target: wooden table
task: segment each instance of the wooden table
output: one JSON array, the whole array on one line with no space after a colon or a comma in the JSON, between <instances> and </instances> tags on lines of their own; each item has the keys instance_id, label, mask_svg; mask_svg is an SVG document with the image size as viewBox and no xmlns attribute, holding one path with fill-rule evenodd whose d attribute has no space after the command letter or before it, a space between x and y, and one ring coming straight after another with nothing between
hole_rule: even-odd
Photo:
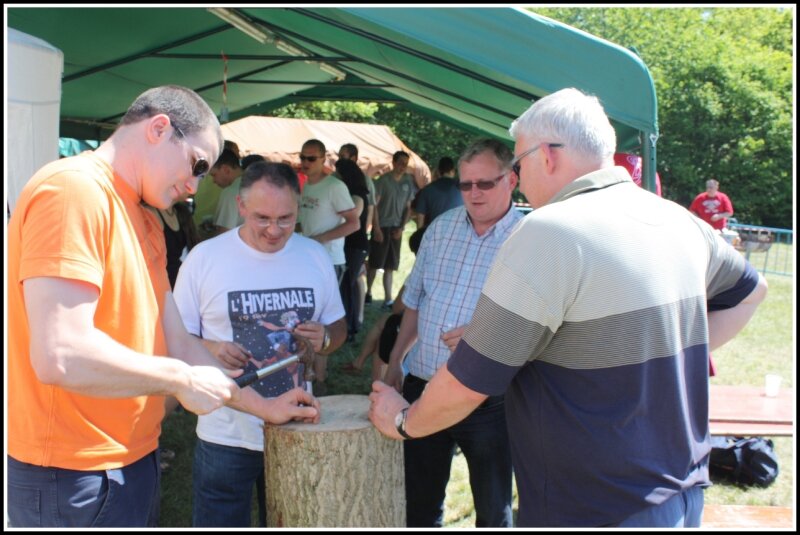
<instances>
[{"instance_id":1,"label":"wooden table","mask_svg":"<svg viewBox=\"0 0 800 535\"><path fill-rule=\"evenodd\" d=\"M710 389L709 418L710 422L710 431L712 435L757 436L793 436L794 431L795 390L788 388L781 388L778 396L773 398L765 396L763 387L717 385L711 384Z\"/></svg>"}]
</instances>

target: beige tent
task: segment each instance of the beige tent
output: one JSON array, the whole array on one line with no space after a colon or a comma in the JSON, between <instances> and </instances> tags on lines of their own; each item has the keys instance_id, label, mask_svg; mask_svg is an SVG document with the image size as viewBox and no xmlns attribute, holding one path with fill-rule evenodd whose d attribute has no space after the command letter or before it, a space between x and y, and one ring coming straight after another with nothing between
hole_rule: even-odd
<instances>
[{"instance_id":1,"label":"beige tent","mask_svg":"<svg viewBox=\"0 0 800 535\"><path fill-rule=\"evenodd\" d=\"M288 163L297 169L300 163L299 156L303 143L310 139L318 139L326 145L326 169L332 172L341 144L354 143L359 149L359 165L371 178L391 170L392 155L401 149L410 155L408 172L413 175L419 188L430 182L431 174L427 164L404 144L387 126L333 121L251 116L222 125L224 139L236 142L242 157L252 154L259 154L271 161Z\"/></svg>"}]
</instances>

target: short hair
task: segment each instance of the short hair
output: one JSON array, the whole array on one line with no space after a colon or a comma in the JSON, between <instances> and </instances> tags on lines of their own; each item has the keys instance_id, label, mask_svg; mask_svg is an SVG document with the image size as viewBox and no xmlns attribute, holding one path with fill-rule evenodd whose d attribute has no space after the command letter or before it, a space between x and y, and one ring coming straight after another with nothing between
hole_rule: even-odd
<instances>
[{"instance_id":1,"label":"short hair","mask_svg":"<svg viewBox=\"0 0 800 535\"><path fill-rule=\"evenodd\" d=\"M348 188L348 192L352 195L367 195L369 192L366 183L364 174L357 164L353 161L349 159L345 159L339 158L335 164L335 168L342 180Z\"/></svg>"},{"instance_id":2,"label":"short hair","mask_svg":"<svg viewBox=\"0 0 800 535\"><path fill-rule=\"evenodd\" d=\"M351 143L347 143L342 145L339 151L339 155L344 151L347 153L349 158L358 157L359 152L357 146Z\"/></svg>"},{"instance_id":3,"label":"short hair","mask_svg":"<svg viewBox=\"0 0 800 535\"><path fill-rule=\"evenodd\" d=\"M495 158L498 163L500 168L504 170L509 170L513 157L513 152L507 145L493 138L482 138L474 141L467 147L459 158L458 165L460 167L466 162L470 161L476 156L485 152L490 152Z\"/></svg>"},{"instance_id":4,"label":"short hair","mask_svg":"<svg viewBox=\"0 0 800 535\"><path fill-rule=\"evenodd\" d=\"M240 160L232 150L228 149L223 149L220 155L212 167L218 168L222 165L227 165L232 168L237 168L241 167Z\"/></svg>"},{"instance_id":5,"label":"short hair","mask_svg":"<svg viewBox=\"0 0 800 535\"><path fill-rule=\"evenodd\" d=\"M318 148L321 155L324 159L326 152L326 148L323 142L317 139L310 139L305 142L302 146L302 148L310 147L314 147Z\"/></svg>"},{"instance_id":6,"label":"short hair","mask_svg":"<svg viewBox=\"0 0 800 535\"><path fill-rule=\"evenodd\" d=\"M187 136L211 128L217 137L220 151L223 147L223 138L218 119L207 103L195 92L188 88L175 85L166 85L149 89L137 97L121 119L118 127L132 125L160 114L166 114L175 128Z\"/></svg>"},{"instance_id":7,"label":"short hair","mask_svg":"<svg viewBox=\"0 0 800 535\"><path fill-rule=\"evenodd\" d=\"M258 154L251 154L244 157L241 161L241 165L242 169L246 169L250 164L261 161L267 161L262 155Z\"/></svg>"},{"instance_id":8,"label":"short hair","mask_svg":"<svg viewBox=\"0 0 800 535\"><path fill-rule=\"evenodd\" d=\"M244 198L254 183L262 180L279 188L288 187L294 192L295 196L299 199L300 195L299 181L296 173L291 166L283 163L279 163L264 161L257 161L248 166L243 173L240 185L240 195Z\"/></svg>"},{"instance_id":9,"label":"short hair","mask_svg":"<svg viewBox=\"0 0 800 535\"><path fill-rule=\"evenodd\" d=\"M713 179L708 179L706 182L706 186L707 188L711 186L713 186L717 188L719 187L719 183L717 180Z\"/></svg>"},{"instance_id":10,"label":"short hair","mask_svg":"<svg viewBox=\"0 0 800 535\"><path fill-rule=\"evenodd\" d=\"M406 152L401 150L402 151L397 151L393 154L392 161L393 164L397 162L401 157L405 157L409 159L410 159L410 155Z\"/></svg>"},{"instance_id":11,"label":"short hair","mask_svg":"<svg viewBox=\"0 0 800 535\"><path fill-rule=\"evenodd\" d=\"M439 159L437 168L440 175L443 175L455 169L455 163L451 157L446 156Z\"/></svg>"},{"instance_id":12,"label":"short hair","mask_svg":"<svg viewBox=\"0 0 800 535\"><path fill-rule=\"evenodd\" d=\"M224 140L224 149L228 149L234 152L234 154L238 157L236 158L241 158L240 151L240 150L237 143L231 140Z\"/></svg>"},{"instance_id":13,"label":"short hair","mask_svg":"<svg viewBox=\"0 0 800 535\"><path fill-rule=\"evenodd\" d=\"M592 161L603 162L612 158L616 148L616 134L599 100L594 96L588 95L574 88L566 88L541 98L512 123L509 132L516 139L522 136L536 138L543 142L562 143L570 150Z\"/></svg>"}]
</instances>

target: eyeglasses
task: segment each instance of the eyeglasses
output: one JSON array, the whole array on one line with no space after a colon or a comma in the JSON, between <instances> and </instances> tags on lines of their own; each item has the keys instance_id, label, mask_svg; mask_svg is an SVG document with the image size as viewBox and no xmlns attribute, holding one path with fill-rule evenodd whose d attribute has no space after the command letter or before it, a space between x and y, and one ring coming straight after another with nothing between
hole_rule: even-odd
<instances>
[{"instance_id":1,"label":"eyeglasses","mask_svg":"<svg viewBox=\"0 0 800 535\"><path fill-rule=\"evenodd\" d=\"M208 161L202 158L198 158L193 162L192 167L192 175L197 178L201 179L209 172L210 168ZM172 125L175 130L181 139L185 140L185 135L179 127L173 122Z\"/></svg>"},{"instance_id":2,"label":"eyeglasses","mask_svg":"<svg viewBox=\"0 0 800 535\"><path fill-rule=\"evenodd\" d=\"M300 155L299 157L301 161L307 161L312 163L316 161L316 160L320 158L320 156L308 156Z\"/></svg>"},{"instance_id":3,"label":"eyeglasses","mask_svg":"<svg viewBox=\"0 0 800 535\"><path fill-rule=\"evenodd\" d=\"M526 156L534 152L540 148L544 145L546 145L551 148L557 148L564 147L564 144L560 143L542 143L524 152L513 160L511 166L512 171L519 177L521 170L521 160Z\"/></svg>"},{"instance_id":4,"label":"eyeglasses","mask_svg":"<svg viewBox=\"0 0 800 535\"><path fill-rule=\"evenodd\" d=\"M274 220L270 218L258 216L252 217L256 225L262 228L269 228L274 223L281 229L287 229L295 226L296 215L291 215L287 216L282 216Z\"/></svg>"},{"instance_id":5,"label":"eyeglasses","mask_svg":"<svg viewBox=\"0 0 800 535\"><path fill-rule=\"evenodd\" d=\"M493 189L505 175L505 173L493 179L485 180L479 180L474 182L470 182L458 181L458 188L463 192L468 192L472 190L472 186L475 185L479 190L486 191Z\"/></svg>"}]
</instances>

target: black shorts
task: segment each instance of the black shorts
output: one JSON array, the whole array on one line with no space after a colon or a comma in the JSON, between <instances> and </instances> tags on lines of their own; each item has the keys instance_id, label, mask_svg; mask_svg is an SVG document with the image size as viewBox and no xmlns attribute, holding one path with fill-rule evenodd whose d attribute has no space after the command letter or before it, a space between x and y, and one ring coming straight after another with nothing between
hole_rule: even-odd
<instances>
[{"instance_id":1,"label":"black shorts","mask_svg":"<svg viewBox=\"0 0 800 535\"><path fill-rule=\"evenodd\" d=\"M387 319L379 339L379 357L384 363L388 364L390 359L390 355L396 340L398 334L403 314L402 312L397 314L393 314Z\"/></svg>"},{"instance_id":2,"label":"black shorts","mask_svg":"<svg viewBox=\"0 0 800 535\"><path fill-rule=\"evenodd\" d=\"M368 262L370 269L381 269L395 271L399 268L399 264L401 243L401 238L395 239L391 239L391 235L398 227L381 227L383 235L383 242L377 242L371 239L370 244Z\"/></svg>"}]
</instances>

